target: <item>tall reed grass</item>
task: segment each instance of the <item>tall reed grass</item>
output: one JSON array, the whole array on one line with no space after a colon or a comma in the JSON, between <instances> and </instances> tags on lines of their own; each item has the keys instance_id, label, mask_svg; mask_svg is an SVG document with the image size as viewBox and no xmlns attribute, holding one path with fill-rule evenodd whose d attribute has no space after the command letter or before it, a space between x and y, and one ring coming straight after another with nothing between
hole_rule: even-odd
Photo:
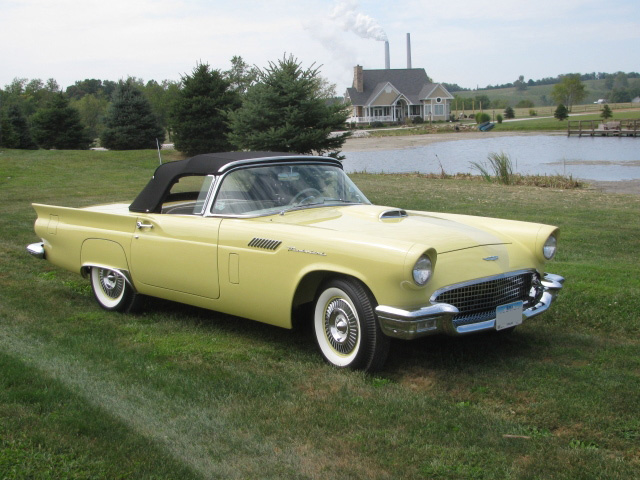
<instances>
[{"instance_id":1,"label":"tall reed grass","mask_svg":"<svg viewBox=\"0 0 640 480\"><path fill-rule=\"evenodd\" d=\"M479 162L471 162L471 165L480 172L481 176L488 182L493 182L494 178L499 183L507 185L513 184L513 167L511 159L508 154L492 152L488 155L489 167L493 172L494 176L493 178L486 165Z\"/></svg>"}]
</instances>

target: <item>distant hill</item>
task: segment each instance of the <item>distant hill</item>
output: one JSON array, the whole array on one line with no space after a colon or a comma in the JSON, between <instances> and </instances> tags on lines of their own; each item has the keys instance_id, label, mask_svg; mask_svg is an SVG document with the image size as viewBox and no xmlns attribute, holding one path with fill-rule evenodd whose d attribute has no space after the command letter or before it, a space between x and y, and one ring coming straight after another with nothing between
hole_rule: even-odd
<instances>
[{"instance_id":1,"label":"distant hill","mask_svg":"<svg viewBox=\"0 0 640 480\"><path fill-rule=\"evenodd\" d=\"M555 104L551 98L551 91L555 85L541 85L537 86L529 86L523 91L519 91L514 87L495 89L466 90L453 92L453 95L463 98L472 98L482 95L486 95L492 102L498 100L512 106L516 105L523 100L528 100L533 102L535 106L546 106ZM585 86L587 95L581 103L592 103L602 98L606 98L611 91L605 85L606 79L601 79L597 80L587 80L583 81Z\"/></svg>"}]
</instances>

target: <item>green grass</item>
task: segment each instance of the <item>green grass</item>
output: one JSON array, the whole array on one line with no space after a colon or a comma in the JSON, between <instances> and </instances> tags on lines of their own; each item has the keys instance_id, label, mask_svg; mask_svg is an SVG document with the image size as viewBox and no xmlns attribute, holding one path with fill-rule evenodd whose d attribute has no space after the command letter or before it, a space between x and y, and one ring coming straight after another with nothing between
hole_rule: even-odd
<instances>
[{"instance_id":1,"label":"green grass","mask_svg":"<svg viewBox=\"0 0 640 480\"><path fill-rule=\"evenodd\" d=\"M547 270L568 278L555 308L504 337L437 338L394 343L386 368L375 376L333 369L322 362L308 330L291 332L225 315L161 301L151 301L142 315L119 315L102 311L93 299L86 280L28 256L23 247L34 240L32 201L74 206L133 199L158 164L155 152L16 152L0 152L0 470L1 479L114 478L264 478L513 479L636 478L640 469L640 282L636 265L640 246L639 197L589 191L507 186L464 180L439 180L417 175L353 175L354 180L374 202L408 208L465 213L550 223L561 226L560 251Z\"/></svg>"}]
</instances>

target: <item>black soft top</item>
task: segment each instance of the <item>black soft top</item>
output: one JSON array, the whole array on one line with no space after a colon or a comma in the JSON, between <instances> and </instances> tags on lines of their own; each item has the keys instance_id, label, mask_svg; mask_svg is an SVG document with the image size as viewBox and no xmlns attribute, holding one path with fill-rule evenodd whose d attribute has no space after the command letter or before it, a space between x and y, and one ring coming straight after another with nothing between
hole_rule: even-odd
<instances>
[{"instance_id":1,"label":"black soft top","mask_svg":"<svg viewBox=\"0 0 640 480\"><path fill-rule=\"evenodd\" d=\"M286 152L257 152L226 152L202 154L184 160L166 163L158 167L148 183L128 208L133 212L158 212L165 196L170 190L174 183L181 177L195 175L218 175L238 165L253 165L267 163L276 161L281 162L298 162L307 160L319 161L333 164L342 168L341 162L332 158L324 157L315 157Z\"/></svg>"}]
</instances>

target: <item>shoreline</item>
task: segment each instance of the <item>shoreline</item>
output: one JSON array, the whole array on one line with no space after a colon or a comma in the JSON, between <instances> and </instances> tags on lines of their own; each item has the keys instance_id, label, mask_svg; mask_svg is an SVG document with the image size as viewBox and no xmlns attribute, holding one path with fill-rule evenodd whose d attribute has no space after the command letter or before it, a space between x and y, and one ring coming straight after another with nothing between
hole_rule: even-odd
<instances>
[{"instance_id":1,"label":"shoreline","mask_svg":"<svg viewBox=\"0 0 640 480\"><path fill-rule=\"evenodd\" d=\"M424 146L440 142L466 140L470 140L510 136L565 135L567 133L558 131L542 132L491 132L468 131L466 132L460 132L440 133L416 135L403 135L379 137L372 136L362 137L351 137L347 139L342 149L343 152L360 152L386 150L393 150Z\"/></svg>"},{"instance_id":2,"label":"shoreline","mask_svg":"<svg viewBox=\"0 0 640 480\"><path fill-rule=\"evenodd\" d=\"M553 131L547 132L483 132L474 131L470 132L458 132L415 135L404 135L381 137L352 137L347 139L342 149L343 152L360 152L392 150L424 146L440 142L455 141L469 139L490 138L510 136L566 135L566 132ZM640 195L640 178L620 181L607 181L583 180L590 185L588 189L610 193Z\"/></svg>"}]
</instances>

